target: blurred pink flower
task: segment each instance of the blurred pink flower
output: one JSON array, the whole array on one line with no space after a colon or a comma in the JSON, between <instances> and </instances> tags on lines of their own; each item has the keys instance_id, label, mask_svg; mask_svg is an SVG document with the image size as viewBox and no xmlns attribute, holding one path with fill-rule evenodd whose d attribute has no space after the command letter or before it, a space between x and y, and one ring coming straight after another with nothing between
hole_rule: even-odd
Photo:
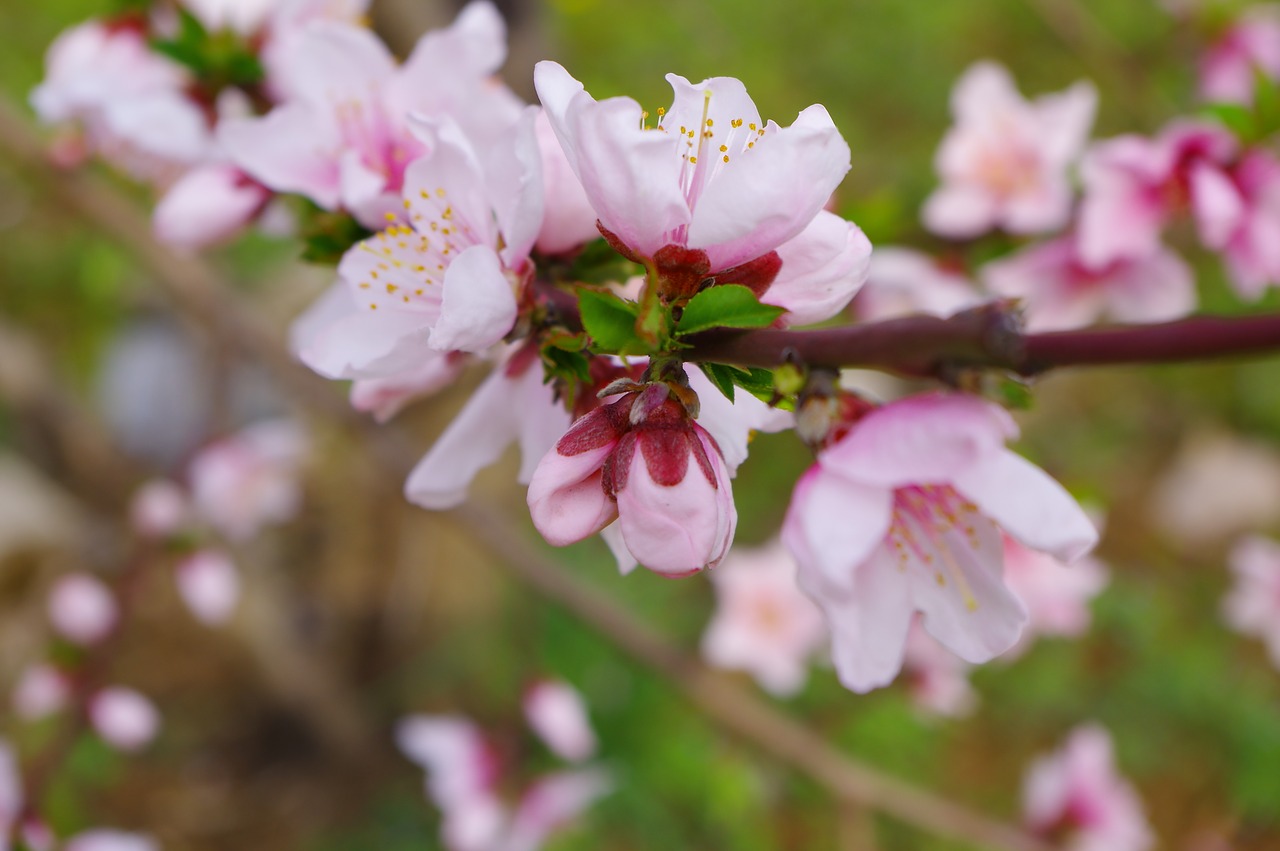
<instances>
[{"instance_id":1,"label":"blurred pink flower","mask_svg":"<svg viewBox=\"0 0 1280 851\"><path fill-rule=\"evenodd\" d=\"M920 313L945 317L983 302L983 298L971 281L957 272L948 270L933 257L912 249L891 246L877 248L871 258L867 281L853 302L853 312L860 320L871 321L895 318Z\"/></svg>"},{"instance_id":2,"label":"blurred pink flower","mask_svg":"<svg viewBox=\"0 0 1280 851\"><path fill-rule=\"evenodd\" d=\"M767 691L784 697L796 693L804 684L809 663L827 637L821 612L796 586L796 563L778 540L759 548L733 548L717 568L708 573L716 593L716 610L702 637L702 655L711 664L722 668L748 671Z\"/></svg>"},{"instance_id":3,"label":"blurred pink flower","mask_svg":"<svg viewBox=\"0 0 1280 851\"><path fill-rule=\"evenodd\" d=\"M160 716L152 701L134 689L112 685L96 693L89 702L88 714L94 728L105 742L123 751L135 751L144 747L155 737L160 725Z\"/></svg>"},{"instance_id":4,"label":"blurred pink flower","mask_svg":"<svg viewBox=\"0 0 1280 851\"><path fill-rule=\"evenodd\" d=\"M669 576L685 576L718 563L731 543L737 519L728 472L719 449L705 429L693 422L679 402L667 396L666 385L655 384L602 406L577 421L538 465L529 484L528 501L535 526L548 542L561 547L598 532L617 517L623 542L637 561L652 570Z\"/></svg>"},{"instance_id":5,"label":"blurred pink flower","mask_svg":"<svg viewBox=\"0 0 1280 851\"><path fill-rule=\"evenodd\" d=\"M96 828L79 833L69 838L63 846L63 851L160 851L160 845L148 835L110 829Z\"/></svg>"},{"instance_id":6,"label":"blurred pink flower","mask_svg":"<svg viewBox=\"0 0 1280 851\"><path fill-rule=\"evenodd\" d=\"M1087 266L1100 267L1122 259L1147 257L1159 251L1161 230L1175 214L1189 210L1194 213L1205 241L1238 213L1230 191L1221 191L1227 178L1222 170L1237 149L1234 137L1220 125L1186 120L1172 122L1153 139L1131 134L1095 143L1086 153L1081 168L1084 190L1078 225L1079 257Z\"/></svg>"},{"instance_id":7,"label":"blurred pink flower","mask_svg":"<svg viewBox=\"0 0 1280 851\"><path fill-rule=\"evenodd\" d=\"M986 60L970 67L956 83L950 102L955 123L941 143L934 162L943 184L926 200L922 213L926 228L943 236L960 239L974 237L998 226L1012 233L1037 233L1061 228L1069 218L1072 196L1067 170L1079 155L1093 121L1097 97L1093 85L1081 81L1065 91L1028 102L1020 94L1005 67Z\"/></svg>"},{"instance_id":8,"label":"blurred pink flower","mask_svg":"<svg viewBox=\"0 0 1280 851\"><path fill-rule=\"evenodd\" d=\"M1014 650L1026 648L1036 635L1074 637L1082 635L1089 627L1091 620L1089 604L1107 585L1109 579L1106 567L1093 556L1084 556L1067 565L1049 553L1033 550L1005 534L1004 539L1004 579L1007 586L1024 604L1028 612L1028 624Z\"/></svg>"},{"instance_id":9,"label":"blurred pink flower","mask_svg":"<svg viewBox=\"0 0 1280 851\"><path fill-rule=\"evenodd\" d=\"M259 213L272 195L267 189L250 179L236 167L212 161L189 170L169 186L163 197L157 202L152 219L153 232L157 240L175 247L193 249L215 245L233 238Z\"/></svg>"},{"instance_id":10,"label":"blurred pink flower","mask_svg":"<svg viewBox=\"0 0 1280 851\"><path fill-rule=\"evenodd\" d=\"M1092 725L1076 728L1058 752L1033 763L1026 775L1023 790L1024 821L1031 830L1043 836L1064 840L1061 846L1066 851L1146 851L1154 846L1154 838L1143 814L1141 802L1132 786L1115 771L1110 735L1103 728Z\"/></svg>"},{"instance_id":11,"label":"blurred pink flower","mask_svg":"<svg viewBox=\"0 0 1280 851\"><path fill-rule=\"evenodd\" d=\"M399 67L382 42L369 30L332 20L314 21L293 37L275 58L278 86L289 99L264 117L224 120L217 136L234 164L275 192L303 194L325 209L345 208L370 227L380 226L384 213L397 209L407 166L430 148L409 132L406 117L410 112L433 118L449 116L464 125L477 143L494 141L518 118L519 105L513 94L490 78L505 59L505 29L500 16L490 2L474 2L463 10L450 28L425 34L408 60Z\"/></svg>"},{"instance_id":12,"label":"blurred pink flower","mask_svg":"<svg viewBox=\"0 0 1280 851\"><path fill-rule=\"evenodd\" d=\"M553 833L574 821L594 802L612 791L613 784L607 773L599 769L583 769L548 774L536 780L522 796L514 813L508 832L496 851L537 851Z\"/></svg>"},{"instance_id":13,"label":"blurred pink flower","mask_svg":"<svg viewBox=\"0 0 1280 851\"><path fill-rule=\"evenodd\" d=\"M530 727L554 754L569 762L581 762L593 756L597 748L597 740L590 723L585 704L581 696L573 687L562 681L539 681L526 691L523 702L525 717Z\"/></svg>"},{"instance_id":14,"label":"blurred pink flower","mask_svg":"<svg viewBox=\"0 0 1280 851\"><path fill-rule=\"evenodd\" d=\"M1085 554L1098 539L1095 529L1069 494L1047 475L1003 445L1018 432L1005 410L977 398L950 393L912 397L871 410L826 450L797 483L783 528L783 541L797 559L801 587L822 608L832 635L834 662L843 684L861 693L891 682L901 668L908 631L915 612L923 613L923 627L951 651L971 663L985 662L1013 646L1027 621L1026 609L1001 581L1002 527L1030 546L1070 560Z\"/></svg>"},{"instance_id":15,"label":"blurred pink flower","mask_svg":"<svg viewBox=\"0 0 1280 851\"><path fill-rule=\"evenodd\" d=\"M1280 11L1272 4L1259 4L1245 9L1238 19L1204 54L1200 63L1200 94L1206 101L1251 104L1254 99L1256 80L1259 74L1272 81L1280 80Z\"/></svg>"},{"instance_id":16,"label":"blurred pink flower","mask_svg":"<svg viewBox=\"0 0 1280 851\"><path fill-rule=\"evenodd\" d=\"M194 616L207 625L219 625L224 623L232 616L239 601L241 592L240 575L235 565L227 554L219 550L202 549L183 559L175 568L175 578L179 594Z\"/></svg>"},{"instance_id":17,"label":"blurred pink flower","mask_svg":"<svg viewBox=\"0 0 1280 851\"><path fill-rule=\"evenodd\" d=\"M396 741L402 753L426 770L427 796L441 809L443 816L442 832L446 847L454 851L489 851L495 847L505 827L506 811L496 795L497 763L478 727L468 719L454 716L413 715L400 720L396 730Z\"/></svg>"},{"instance_id":18,"label":"blurred pink flower","mask_svg":"<svg viewBox=\"0 0 1280 851\"><path fill-rule=\"evenodd\" d=\"M903 664L903 673L912 702L925 713L947 717L961 717L970 714L977 705L977 696L968 680L969 664L945 648L924 630L917 615L908 633Z\"/></svg>"},{"instance_id":19,"label":"blurred pink flower","mask_svg":"<svg viewBox=\"0 0 1280 851\"><path fill-rule=\"evenodd\" d=\"M740 81L722 76L694 84L676 74L666 76L675 93L671 110L660 110L652 127L637 101L620 97L597 102L559 64L545 60L535 67L535 86L569 163L578 176L606 235L623 254L654 265L674 282L673 298L692 296L690 287L721 274L730 282L749 284L768 301L767 288L779 277L778 303L796 312L791 322L800 325L830 316L844 306L862 282L870 246L858 228L822 210L850 166L849 149L823 107L817 104L802 111L790 128L763 121ZM790 267L778 257L786 244Z\"/></svg>"},{"instance_id":20,"label":"blurred pink flower","mask_svg":"<svg viewBox=\"0 0 1280 851\"><path fill-rule=\"evenodd\" d=\"M1280 160L1263 148L1250 149L1229 172L1201 170L1193 179L1193 189L1213 202L1197 205L1201 238L1207 247L1222 252L1234 287L1242 297L1254 300L1260 297L1268 284L1280 283Z\"/></svg>"},{"instance_id":21,"label":"blurred pink flower","mask_svg":"<svg viewBox=\"0 0 1280 851\"><path fill-rule=\"evenodd\" d=\"M1151 254L1119 258L1099 266L1087 266L1080 258L1077 239L1070 235L1022 249L1012 255L986 264L981 270L982 281L995 294L1022 299L1028 331L1049 331L1083 327L1105 317L1116 321L1137 323L1165 321L1186 315L1197 307L1193 274L1189 266L1173 252L1159 245Z\"/></svg>"},{"instance_id":22,"label":"blurred pink flower","mask_svg":"<svg viewBox=\"0 0 1280 851\"><path fill-rule=\"evenodd\" d=\"M1274 667L1280 668L1280 543L1256 536L1243 538L1233 549L1228 560L1236 581L1223 602L1223 614L1228 624L1239 632L1263 639Z\"/></svg>"},{"instance_id":23,"label":"blurred pink flower","mask_svg":"<svg viewBox=\"0 0 1280 851\"><path fill-rule=\"evenodd\" d=\"M56 582L50 593L48 601L48 613L54 629L65 638L79 645L93 645L104 639L116 625L118 614L116 602L110 590L102 581L86 573L79 572L65 575Z\"/></svg>"},{"instance_id":24,"label":"blurred pink flower","mask_svg":"<svg viewBox=\"0 0 1280 851\"><path fill-rule=\"evenodd\" d=\"M299 481L300 467L307 449L307 438L298 424L284 419L259 422L202 449L189 465L188 473L194 506L199 515L222 534L235 542L252 538L264 525L287 522L299 511L302 495Z\"/></svg>"},{"instance_id":25,"label":"blurred pink flower","mask_svg":"<svg viewBox=\"0 0 1280 851\"><path fill-rule=\"evenodd\" d=\"M185 494L181 488L171 481L157 479L146 482L134 493L130 508L130 518L133 529L140 535L147 538L160 539L169 537L180 531L190 520L190 508Z\"/></svg>"},{"instance_id":26,"label":"blurred pink flower","mask_svg":"<svg viewBox=\"0 0 1280 851\"><path fill-rule=\"evenodd\" d=\"M62 709L66 704L70 694L70 684L66 676L49 664L35 664L25 668L14 688L12 696L13 710L18 717L30 720L39 719Z\"/></svg>"}]
</instances>

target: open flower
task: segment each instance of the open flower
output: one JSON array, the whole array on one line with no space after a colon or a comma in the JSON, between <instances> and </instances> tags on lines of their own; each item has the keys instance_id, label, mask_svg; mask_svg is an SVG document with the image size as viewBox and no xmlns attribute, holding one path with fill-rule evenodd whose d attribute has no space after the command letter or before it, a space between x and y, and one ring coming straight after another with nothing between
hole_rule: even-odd
<instances>
[{"instance_id":1,"label":"open flower","mask_svg":"<svg viewBox=\"0 0 1280 851\"><path fill-rule=\"evenodd\" d=\"M546 60L535 67L535 84L551 124L608 238L623 254L657 269L668 301L690 297L706 279L747 285L761 295L789 265L774 253L795 238L791 262L803 288L820 294L812 300L828 304L827 317L844 306L860 284L870 246L857 228L822 209L850 166L850 151L822 105L804 109L789 128L763 121L739 80L720 77L694 84L676 74L666 76L675 93L671 109L659 110L653 123L635 100L619 97L596 102L562 66ZM808 314L803 322L818 321Z\"/></svg>"},{"instance_id":2,"label":"open flower","mask_svg":"<svg viewBox=\"0 0 1280 851\"><path fill-rule=\"evenodd\" d=\"M1103 728L1091 725L1075 729L1062 748L1054 755L1037 760L1027 772L1023 789L1023 810L1027 826L1039 835L1065 840L1061 847L1070 851L1144 851L1154 846L1154 838L1143 814L1141 802L1132 786L1116 773L1110 736Z\"/></svg>"},{"instance_id":3,"label":"open flower","mask_svg":"<svg viewBox=\"0 0 1280 851\"><path fill-rule=\"evenodd\" d=\"M800 585L823 610L833 637L833 657L843 684L859 693L890 683L902 665L907 632L915 612L922 612L924 629L965 661L983 663L1014 645L1027 619L1025 608L1001 581L1002 547L1000 527L1029 546L1071 561L1096 543L1097 532L1074 500L1052 478L1003 446L1017 431L1005 411L980 399L959 395L931 395L905 399L868 412L839 440L820 454L817 463L798 481L784 525L783 540L799 564Z\"/></svg>"},{"instance_id":4,"label":"open flower","mask_svg":"<svg viewBox=\"0 0 1280 851\"><path fill-rule=\"evenodd\" d=\"M1019 298L1024 302L1027 330L1046 331L1083 327L1105 317L1122 322L1158 322L1184 316L1196 308L1196 296L1193 274L1188 265L1173 252L1159 245L1152 253L1115 259L1101 266L1090 266L1081 261L1076 238L1070 235L1030 247L985 265L980 272L986 286L996 294Z\"/></svg>"},{"instance_id":5,"label":"open flower","mask_svg":"<svg viewBox=\"0 0 1280 851\"><path fill-rule=\"evenodd\" d=\"M535 527L552 545L563 546L595 534L617 519L625 548L645 567L668 576L685 576L720 562L732 540L737 520L728 471L714 439L691 418L679 402L667 396L667 386L655 383L642 391L630 392L579 419L540 462L529 483L528 502Z\"/></svg>"},{"instance_id":6,"label":"open flower","mask_svg":"<svg viewBox=\"0 0 1280 851\"><path fill-rule=\"evenodd\" d=\"M411 112L434 118L449 116L482 145L496 140L519 117L519 100L491 77L505 58L504 25L492 3L478 2L468 6L449 29L425 34L408 60L399 67L387 49L369 30L334 21L315 21L287 43L277 64L282 70L280 84L290 99L264 117L225 121L219 128L219 138L235 164L273 191L303 194L325 209L346 208L368 226L378 226L384 213L397 207L408 164L430 148L411 133L406 118Z\"/></svg>"},{"instance_id":7,"label":"open flower","mask_svg":"<svg viewBox=\"0 0 1280 851\"><path fill-rule=\"evenodd\" d=\"M1230 28L1206 51L1201 60L1199 85L1201 96L1207 101L1252 104L1259 73L1272 82L1280 78L1280 15L1272 3L1248 7Z\"/></svg>"},{"instance_id":8,"label":"open flower","mask_svg":"<svg viewBox=\"0 0 1280 851\"><path fill-rule=\"evenodd\" d=\"M934 233L953 238L971 238L998 226L1014 233L1032 233L1053 230L1067 223L1072 197L1067 169L1078 156L1092 124L1097 98L1093 85L1081 81L1065 91L1028 102L1020 94L1006 69L994 62L978 62L964 73L952 90L951 105L955 123L941 143L934 163L943 183L926 201L922 213L925 225Z\"/></svg>"},{"instance_id":9,"label":"open flower","mask_svg":"<svg viewBox=\"0 0 1280 851\"><path fill-rule=\"evenodd\" d=\"M206 447L192 460L188 471L194 508L203 519L228 538L239 541L250 539L265 525L286 522L298 512L302 496L298 472L307 450L306 435L295 422L287 420L270 420L257 423Z\"/></svg>"}]
</instances>

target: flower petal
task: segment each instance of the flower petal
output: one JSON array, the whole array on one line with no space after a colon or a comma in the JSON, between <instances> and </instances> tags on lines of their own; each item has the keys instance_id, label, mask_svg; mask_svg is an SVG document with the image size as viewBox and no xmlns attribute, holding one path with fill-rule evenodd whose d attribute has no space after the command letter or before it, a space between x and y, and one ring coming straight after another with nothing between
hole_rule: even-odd
<instances>
[{"instance_id":1,"label":"flower petal","mask_svg":"<svg viewBox=\"0 0 1280 851\"><path fill-rule=\"evenodd\" d=\"M871 243L856 225L826 211L820 211L800 234L784 243L777 249L782 265L778 275L761 298L762 302L786 308L788 312L781 320L788 326L816 323L833 317L847 305L866 280L872 253Z\"/></svg>"},{"instance_id":2,"label":"flower petal","mask_svg":"<svg viewBox=\"0 0 1280 851\"><path fill-rule=\"evenodd\" d=\"M496 253L486 245L474 245L458 255L446 270L440 314L431 337L430 345L436 350L480 351L498 342L511 330L518 312L514 294Z\"/></svg>"},{"instance_id":3,"label":"flower petal","mask_svg":"<svg viewBox=\"0 0 1280 851\"><path fill-rule=\"evenodd\" d=\"M883 541L891 523L892 493L889 489L870 487L855 482L815 465L797 483L782 531L782 540L805 570L815 571L825 583L838 588L850 588L855 581L858 567Z\"/></svg>"}]
</instances>

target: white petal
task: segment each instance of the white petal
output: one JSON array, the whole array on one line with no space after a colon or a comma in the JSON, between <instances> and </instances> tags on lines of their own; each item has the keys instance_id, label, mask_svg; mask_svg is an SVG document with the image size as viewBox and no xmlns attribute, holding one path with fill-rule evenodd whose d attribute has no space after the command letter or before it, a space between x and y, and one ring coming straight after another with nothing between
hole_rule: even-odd
<instances>
[{"instance_id":1,"label":"white petal","mask_svg":"<svg viewBox=\"0 0 1280 851\"><path fill-rule=\"evenodd\" d=\"M497 254L489 246L477 245L462 251L447 268L443 284L443 299L439 318L430 339L431 346L440 351L480 351L498 342L511 330L518 312L516 300Z\"/></svg>"}]
</instances>

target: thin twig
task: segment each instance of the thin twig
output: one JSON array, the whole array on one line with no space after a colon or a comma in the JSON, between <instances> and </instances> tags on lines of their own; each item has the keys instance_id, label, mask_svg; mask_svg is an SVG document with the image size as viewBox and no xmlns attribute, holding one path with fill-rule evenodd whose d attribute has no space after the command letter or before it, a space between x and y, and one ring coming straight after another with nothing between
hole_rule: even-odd
<instances>
[{"instance_id":1,"label":"thin twig","mask_svg":"<svg viewBox=\"0 0 1280 851\"><path fill-rule=\"evenodd\" d=\"M702 666L600 591L583 587L520 537L508 519L475 505L454 512L480 542L501 558L512 574L552 603L565 609L643 664L660 673L707 716L782 763L813 778L841 800L862 803L936 834L1008 851L1050 851L1051 846L1015 828L882 773L844 755L821 738L750 691ZM348 410L335 411L338 396L304 375L272 333L238 306L232 292L211 268L197 259L180 256L153 241L146 220L107 183L90 174L71 175L51 168L34 133L10 106L0 103L0 147L22 165L25 176L39 180L67 211L112 235L157 276L157 283L183 312L209 320L216 316L234 346L261 360L299 401L319 412L351 421ZM396 439L392 428L373 433L388 475L405 476L415 459Z\"/></svg>"}]
</instances>

